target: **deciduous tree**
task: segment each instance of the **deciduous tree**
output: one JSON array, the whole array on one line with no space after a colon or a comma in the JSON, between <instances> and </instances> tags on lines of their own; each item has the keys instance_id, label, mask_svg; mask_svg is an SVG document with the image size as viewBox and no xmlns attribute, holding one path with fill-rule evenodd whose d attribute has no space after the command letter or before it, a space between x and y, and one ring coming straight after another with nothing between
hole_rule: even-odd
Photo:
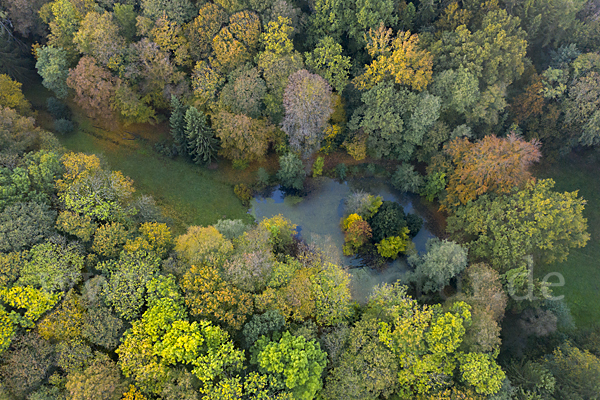
<instances>
[{"instance_id":1,"label":"deciduous tree","mask_svg":"<svg viewBox=\"0 0 600 400\"><path fill-rule=\"evenodd\" d=\"M113 113L111 107L111 102L116 90L116 81L109 71L97 65L95 59L88 56L84 56L80 60L76 68L69 70L69 74L66 82L68 86L75 91L75 102L87 112L89 116L101 120L106 124L110 124L114 119Z\"/></svg>"},{"instance_id":2,"label":"deciduous tree","mask_svg":"<svg viewBox=\"0 0 600 400\"><path fill-rule=\"evenodd\" d=\"M264 106L262 102L267 90L265 82L260 76L258 69L250 67L250 65L246 65L237 69L228 76L229 83L222 89L219 100L219 106L235 114L244 114L252 118L260 118Z\"/></svg>"},{"instance_id":3,"label":"deciduous tree","mask_svg":"<svg viewBox=\"0 0 600 400\"><path fill-rule=\"evenodd\" d=\"M191 1L187 0L141 0L141 8L144 15L156 21L158 19L164 14L172 21L174 21L181 25L190 21L196 13L197 9Z\"/></svg>"},{"instance_id":4,"label":"deciduous tree","mask_svg":"<svg viewBox=\"0 0 600 400\"><path fill-rule=\"evenodd\" d=\"M90 241L95 232L98 227L89 216L75 213L67 211L60 212L56 221L56 228L60 231L73 235L85 242Z\"/></svg>"},{"instance_id":5,"label":"deciduous tree","mask_svg":"<svg viewBox=\"0 0 600 400\"><path fill-rule=\"evenodd\" d=\"M123 252L118 261L107 261L97 267L110 275L107 284L103 287L102 294L107 304L111 305L118 315L127 320L132 320L137 318L144 303L144 296L147 282L151 280L159 270L159 264L160 260L154 254L147 254L141 251L136 253L131 253Z\"/></svg>"},{"instance_id":6,"label":"deciduous tree","mask_svg":"<svg viewBox=\"0 0 600 400\"><path fill-rule=\"evenodd\" d=\"M216 4L211 3L207 3L200 7L198 16L186 26L186 35L190 44L190 51L192 58L196 61L208 58L212 51L212 43L213 39L221 29L223 25L228 22L228 17L226 12Z\"/></svg>"},{"instance_id":7,"label":"deciduous tree","mask_svg":"<svg viewBox=\"0 0 600 400\"><path fill-rule=\"evenodd\" d=\"M280 157L279 161L280 167L277 173L277 177L283 186L294 189L301 190L303 186L306 175L302 162L298 156L293 153L288 153L285 155Z\"/></svg>"},{"instance_id":8,"label":"deciduous tree","mask_svg":"<svg viewBox=\"0 0 600 400\"><path fill-rule=\"evenodd\" d=\"M321 374L326 365L326 353L321 350L319 344L314 341L308 341L302 336L293 336L286 331L278 342L271 342L264 337L258 339L253 348L252 362L258 365L260 371L267 374L273 379L271 384L275 390L282 390L291 391L295 399L312 399L322 386Z\"/></svg>"},{"instance_id":9,"label":"deciduous tree","mask_svg":"<svg viewBox=\"0 0 600 400\"><path fill-rule=\"evenodd\" d=\"M127 387L126 383L122 378L117 364L110 359L106 354L98 353L90 365L84 371L70 373L67 378L66 389L69 394L69 398L75 400L120 400Z\"/></svg>"},{"instance_id":10,"label":"deciduous tree","mask_svg":"<svg viewBox=\"0 0 600 400\"><path fill-rule=\"evenodd\" d=\"M66 171L62 178L56 181L59 197L64 203L68 210L90 216L94 220L114 222L126 220L136 212L131 206L132 195L134 191L133 182L119 171L106 171L100 165L100 161L95 155L89 156L80 153L67 153L61 159Z\"/></svg>"},{"instance_id":11,"label":"deciduous tree","mask_svg":"<svg viewBox=\"0 0 600 400\"><path fill-rule=\"evenodd\" d=\"M448 231L457 237L462 236L465 240L472 256L479 259L489 259L493 267L501 272L519 266L525 256L533 254L539 259L546 262L565 260L570 248L583 247L589 239L587 231L587 219L583 217L582 212L586 202L577 196L577 192L553 192L554 181L548 179L527 183L523 189L504 196L483 195L478 199L458 208L456 213L448 219Z\"/></svg>"},{"instance_id":12,"label":"deciduous tree","mask_svg":"<svg viewBox=\"0 0 600 400\"><path fill-rule=\"evenodd\" d=\"M324 79L305 70L300 70L290 76L283 97L283 102L285 114L282 124L283 131L288 135L291 148L295 151L301 152L305 157L319 149L321 141L324 137L324 131L327 121L333 112L333 105L331 93L331 88Z\"/></svg>"},{"instance_id":13,"label":"deciduous tree","mask_svg":"<svg viewBox=\"0 0 600 400\"><path fill-rule=\"evenodd\" d=\"M0 251L8 252L15 251L20 251L33 245L37 244L50 235L57 214L46 205L34 202L27 203L17 203L11 206L6 207L0 214Z\"/></svg>"},{"instance_id":14,"label":"deciduous tree","mask_svg":"<svg viewBox=\"0 0 600 400\"><path fill-rule=\"evenodd\" d=\"M338 93L342 93L349 81L348 76L351 65L351 58L342 55L342 46L331 37L327 36L321 39L314 50L310 53L306 53L306 65L314 72L322 76Z\"/></svg>"},{"instance_id":15,"label":"deciduous tree","mask_svg":"<svg viewBox=\"0 0 600 400\"><path fill-rule=\"evenodd\" d=\"M221 141L221 145L220 154L230 159L234 160L251 161L264 158L267 152L270 143L274 139L276 128L264 119L254 119L243 114L235 114L225 111L220 111L214 118L213 123L215 127L217 136Z\"/></svg>"},{"instance_id":16,"label":"deciduous tree","mask_svg":"<svg viewBox=\"0 0 600 400\"><path fill-rule=\"evenodd\" d=\"M457 243L451 241L435 239L429 239L426 245L427 253L421 257L417 255L409 257L409 263L415 268L414 275L410 278L418 283L419 289L425 292L434 292L442 290L445 286L449 284L450 280L462 272L467 265L467 259L468 251Z\"/></svg>"},{"instance_id":17,"label":"deciduous tree","mask_svg":"<svg viewBox=\"0 0 600 400\"><path fill-rule=\"evenodd\" d=\"M29 115L31 112L31 105L22 93L21 89L22 83L12 80L8 75L2 74L0 76L0 107L5 107L14 109L23 115Z\"/></svg>"},{"instance_id":18,"label":"deciduous tree","mask_svg":"<svg viewBox=\"0 0 600 400\"><path fill-rule=\"evenodd\" d=\"M65 245L48 242L34 246L30 251L30 260L25 265L21 273L20 283L24 285L32 285L48 292L59 291L64 291L72 287L82 280L82 271L84 264L84 257L75 244Z\"/></svg>"},{"instance_id":19,"label":"deciduous tree","mask_svg":"<svg viewBox=\"0 0 600 400\"><path fill-rule=\"evenodd\" d=\"M232 243L221 235L218 230L211 226L205 228L198 226L190 226L185 234L181 235L175 240L175 249L180 256L186 261L191 264L203 264L207 262L223 262L233 250Z\"/></svg>"},{"instance_id":20,"label":"deciduous tree","mask_svg":"<svg viewBox=\"0 0 600 400\"><path fill-rule=\"evenodd\" d=\"M348 342L339 358L339 361L327 375L323 393L326 399L337 400L347 399L352 400L373 400L383 396L388 396L395 391L398 385L397 378L399 368L392 351L379 340L379 321L374 318L363 318L352 327L348 335Z\"/></svg>"},{"instance_id":21,"label":"deciduous tree","mask_svg":"<svg viewBox=\"0 0 600 400\"><path fill-rule=\"evenodd\" d=\"M119 35L119 29L117 24L113 18L113 14L108 12L100 13L91 10L82 20L79 29L73 36L73 41L77 46L78 50L86 56L92 57L103 66L107 67L111 61L113 62L125 46L125 41L123 37Z\"/></svg>"},{"instance_id":22,"label":"deciduous tree","mask_svg":"<svg viewBox=\"0 0 600 400\"><path fill-rule=\"evenodd\" d=\"M350 299L350 277L349 273L340 267L330 263L326 263L319 272L311 277L312 289L315 301L315 316L316 322L320 325L334 325L342 322L351 314Z\"/></svg>"},{"instance_id":23,"label":"deciduous tree","mask_svg":"<svg viewBox=\"0 0 600 400\"><path fill-rule=\"evenodd\" d=\"M420 145L428 128L434 125L438 118L441 102L438 97L425 93L417 94L404 89L396 90L392 82L381 82L363 94L361 100L365 104L355 111L349 125L349 129L358 131L362 129L367 136L367 144L369 152L377 158L387 158L408 161L415 150L416 146Z\"/></svg>"},{"instance_id":24,"label":"deciduous tree","mask_svg":"<svg viewBox=\"0 0 600 400\"><path fill-rule=\"evenodd\" d=\"M183 278L181 285L185 295L185 301L192 315L204 318L208 318L225 324L235 330L240 330L253 310L253 303L251 295L239 289L222 279L216 265L206 264L193 265Z\"/></svg>"},{"instance_id":25,"label":"deciduous tree","mask_svg":"<svg viewBox=\"0 0 600 400\"><path fill-rule=\"evenodd\" d=\"M461 66L467 69L484 83L489 86L499 83L507 85L519 77L524 72L524 62L527 44L525 39L526 33L519 26L520 18L509 15L503 8L487 12L483 18L480 29L471 34L466 25L459 25L454 32L443 35L441 39L432 46L431 50L437 57L437 63L441 69L454 69Z\"/></svg>"},{"instance_id":26,"label":"deciduous tree","mask_svg":"<svg viewBox=\"0 0 600 400\"><path fill-rule=\"evenodd\" d=\"M398 32L396 38L392 39L392 30L381 25L377 30L370 29L367 50L374 60L371 64L366 66L366 70L364 74L355 78L354 83L360 89L371 89L378 83L388 78L393 79L397 84L401 84L418 91L424 90L431 80L433 56L426 50L419 48L418 36L409 32Z\"/></svg>"},{"instance_id":27,"label":"deciduous tree","mask_svg":"<svg viewBox=\"0 0 600 400\"><path fill-rule=\"evenodd\" d=\"M525 141L514 134L511 134L505 138L499 138L494 135L488 136L474 144L465 138L458 138L448 143L445 148L446 153L452 157L454 168L449 177L449 182L446 190L447 196L444 201L444 207L449 208L455 207L460 204L465 204L485 193L496 193L501 194L508 193L515 187L521 187L532 178L529 167L541 157L540 145L535 139L530 142Z\"/></svg>"}]
</instances>

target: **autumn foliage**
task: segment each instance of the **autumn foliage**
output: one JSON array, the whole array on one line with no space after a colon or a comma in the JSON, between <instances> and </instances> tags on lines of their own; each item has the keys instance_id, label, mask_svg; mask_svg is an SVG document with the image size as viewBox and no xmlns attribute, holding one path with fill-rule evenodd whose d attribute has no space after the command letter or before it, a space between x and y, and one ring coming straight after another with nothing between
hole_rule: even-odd
<instances>
[{"instance_id":1,"label":"autumn foliage","mask_svg":"<svg viewBox=\"0 0 600 400\"><path fill-rule=\"evenodd\" d=\"M454 169L451 174L447 189L447 196L442 206L447 210L470 201L485 193L508 193L515 187L520 187L532 178L529 167L541 158L540 144L535 140L528 142L521 139L514 134L510 134L505 138L499 138L494 135L488 136L473 144L467 138L456 139L448 143L445 149L446 153L452 158Z\"/></svg>"},{"instance_id":2,"label":"autumn foliage","mask_svg":"<svg viewBox=\"0 0 600 400\"><path fill-rule=\"evenodd\" d=\"M354 82L358 89L369 89L388 77L392 77L396 83L408 86L417 91L424 90L432 79L433 56L426 50L419 48L418 35L408 32L398 32L397 36L392 39L392 31L381 26L376 30L369 29L369 42L366 49L374 60L371 64L366 66L366 70L364 74L355 78Z\"/></svg>"}]
</instances>

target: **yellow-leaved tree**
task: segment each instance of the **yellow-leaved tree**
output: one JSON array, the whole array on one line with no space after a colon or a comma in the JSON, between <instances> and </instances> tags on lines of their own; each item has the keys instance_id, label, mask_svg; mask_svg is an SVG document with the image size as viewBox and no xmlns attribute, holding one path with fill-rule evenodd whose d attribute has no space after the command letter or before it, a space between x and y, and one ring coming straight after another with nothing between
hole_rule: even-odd
<instances>
[{"instance_id":1,"label":"yellow-leaved tree","mask_svg":"<svg viewBox=\"0 0 600 400\"><path fill-rule=\"evenodd\" d=\"M408 86L414 90L420 91L425 89L432 79L432 71L433 57L431 53L419 47L419 40L417 35L402 31L398 32L395 38L392 38L392 29L387 29L382 25L376 30L369 29L367 50L373 59L372 63L366 66L364 74L354 78L354 84L358 89L367 90L389 77L393 78L396 83Z\"/></svg>"}]
</instances>

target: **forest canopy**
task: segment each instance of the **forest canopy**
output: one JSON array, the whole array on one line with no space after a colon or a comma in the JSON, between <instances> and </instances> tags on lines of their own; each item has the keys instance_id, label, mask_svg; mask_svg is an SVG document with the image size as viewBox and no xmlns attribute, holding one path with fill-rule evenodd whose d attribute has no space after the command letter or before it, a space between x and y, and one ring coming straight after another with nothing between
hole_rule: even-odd
<instances>
[{"instance_id":1,"label":"forest canopy","mask_svg":"<svg viewBox=\"0 0 600 400\"><path fill-rule=\"evenodd\" d=\"M600 350L598 328L576 329L566 301L552 294L553 283L532 272L534 267L562 261L589 242L587 200L549 179L540 179L536 166L596 150L600 140L600 4L591 0L169 0L0 0L0 399L213 400L236 399L593 399L600 390ZM354 190L338 208L344 256L356 256L376 271L398 259L408 270L398 282L377 285L361 304L352 295L353 272L323 243L305 242L300 227L281 215L252 222L214 214L207 226L191 225L178 232L158 200L144 194L126 172L112 170L102 156L69 150L69 138L82 133L87 123L106 134L140 126L160 136L153 157L177 158L203 174L230 164L238 181L225 185L244 212L253 196L274 184L296 202L309 192L322 174L344 182L349 175L381 178L399 191L423 197L422 206L443 223L419 253L413 243L424 221L397 202ZM36 85L32 70L52 96L42 102L26 89Z\"/></svg>"}]
</instances>

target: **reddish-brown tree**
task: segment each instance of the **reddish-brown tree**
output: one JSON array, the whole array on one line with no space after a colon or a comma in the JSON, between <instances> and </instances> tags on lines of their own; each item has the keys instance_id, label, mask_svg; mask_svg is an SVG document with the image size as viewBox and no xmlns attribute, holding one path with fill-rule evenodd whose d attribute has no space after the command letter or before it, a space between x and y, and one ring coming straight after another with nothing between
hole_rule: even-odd
<instances>
[{"instance_id":1,"label":"reddish-brown tree","mask_svg":"<svg viewBox=\"0 0 600 400\"><path fill-rule=\"evenodd\" d=\"M541 115L544 105L544 99L542 94L543 84L541 78L536 74L532 79L530 85L526 88L525 92L516 97L511 106L511 110L514 115L514 121L517 125L533 116Z\"/></svg>"},{"instance_id":2,"label":"reddish-brown tree","mask_svg":"<svg viewBox=\"0 0 600 400\"><path fill-rule=\"evenodd\" d=\"M471 143L465 138L456 139L448 143L445 147L445 152L452 157L453 168L447 188L447 196L442 205L442 209L449 209L468 202L485 193L509 193L512 188L521 186L532 178L529 168L531 164L538 161L541 157L540 144L535 138L529 142L524 141L514 134L510 134L505 138L499 138L494 135L488 136L475 143Z\"/></svg>"},{"instance_id":3,"label":"reddish-brown tree","mask_svg":"<svg viewBox=\"0 0 600 400\"><path fill-rule=\"evenodd\" d=\"M85 110L90 117L97 118L102 121L106 122L114 121L114 116L111 107L111 100L115 94L116 86L115 78L105 69L97 65L96 60L92 57L86 57L82 57L75 69L69 69L69 75L67 79L67 85L75 91L75 100L77 104Z\"/></svg>"}]
</instances>

